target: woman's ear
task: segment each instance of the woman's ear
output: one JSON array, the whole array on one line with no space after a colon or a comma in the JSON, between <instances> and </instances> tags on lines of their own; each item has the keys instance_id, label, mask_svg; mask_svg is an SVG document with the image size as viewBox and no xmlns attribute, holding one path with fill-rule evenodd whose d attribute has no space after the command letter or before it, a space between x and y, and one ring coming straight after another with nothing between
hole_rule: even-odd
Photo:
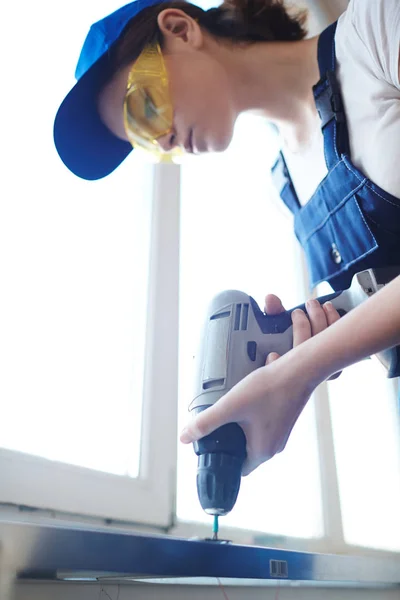
<instances>
[{"instance_id":1,"label":"woman's ear","mask_svg":"<svg viewBox=\"0 0 400 600\"><path fill-rule=\"evenodd\" d=\"M168 8L158 13L157 21L159 28L163 36L167 51L176 50L182 48L182 44L185 44L189 47L196 49L200 48L203 42L203 36L202 31L197 22L183 11L179 9L172 8Z\"/></svg>"}]
</instances>

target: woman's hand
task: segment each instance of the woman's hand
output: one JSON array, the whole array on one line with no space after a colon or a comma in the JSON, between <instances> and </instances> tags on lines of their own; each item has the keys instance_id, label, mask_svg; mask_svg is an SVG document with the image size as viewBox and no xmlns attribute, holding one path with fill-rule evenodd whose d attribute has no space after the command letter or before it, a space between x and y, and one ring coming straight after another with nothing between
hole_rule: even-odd
<instances>
[{"instance_id":1,"label":"woman's hand","mask_svg":"<svg viewBox=\"0 0 400 600\"><path fill-rule=\"evenodd\" d=\"M309 300L306 304L308 319L304 312L298 309L294 313L294 320L292 317L293 329L293 347L297 346L311 337L322 331L335 322L341 317L331 302L328 302L322 305L316 300ZM285 311L281 301L277 296L270 294L265 297L265 305L264 310L266 314L275 315ZM277 353L272 351L267 358L266 365L280 357ZM335 379L340 376L340 372L330 376L331 380Z\"/></svg>"},{"instance_id":2,"label":"woman's hand","mask_svg":"<svg viewBox=\"0 0 400 600\"><path fill-rule=\"evenodd\" d=\"M272 353L267 357L266 366L258 369L250 374L233 388L214 405L195 417L181 434L181 442L188 443L200 439L226 423L235 422L241 426L247 438L247 458L243 468L243 475L247 475L262 463L283 450L293 427L315 387L307 372L291 351L281 358L276 353ZM311 300L306 305L308 317L302 310L295 310L292 315L294 348L296 347L340 318L332 304L328 303L322 307L316 300ZM284 310L280 298L269 294L265 299L265 313L270 314L278 314Z\"/></svg>"}]
</instances>

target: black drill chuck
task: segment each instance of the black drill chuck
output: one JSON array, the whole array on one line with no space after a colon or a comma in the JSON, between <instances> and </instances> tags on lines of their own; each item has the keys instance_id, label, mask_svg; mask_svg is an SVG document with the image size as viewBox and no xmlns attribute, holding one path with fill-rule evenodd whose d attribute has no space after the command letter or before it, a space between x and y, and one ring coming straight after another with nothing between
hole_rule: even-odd
<instances>
[{"instance_id":1,"label":"black drill chuck","mask_svg":"<svg viewBox=\"0 0 400 600\"><path fill-rule=\"evenodd\" d=\"M226 515L231 511L235 504L240 487L242 467L246 456L246 439L243 431L237 423L230 423L221 427L194 443L194 449L198 457L198 465L196 481L199 500L204 511L211 515Z\"/></svg>"}]
</instances>

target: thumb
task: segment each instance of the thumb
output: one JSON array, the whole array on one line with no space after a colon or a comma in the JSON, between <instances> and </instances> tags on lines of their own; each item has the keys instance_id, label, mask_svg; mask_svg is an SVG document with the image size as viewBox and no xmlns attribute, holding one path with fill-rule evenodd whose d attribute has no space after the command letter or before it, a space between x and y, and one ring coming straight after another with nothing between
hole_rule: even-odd
<instances>
[{"instance_id":1,"label":"thumb","mask_svg":"<svg viewBox=\"0 0 400 600\"><path fill-rule=\"evenodd\" d=\"M272 315L276 315L286 311L279 297L273 294L269 294L265 297L264 306L264 310L266 314Z\"/></svg>"},{"instance_id":2,"label":"thumb","mask_svg":"<svg viewBox=\"0 0 400 600\"><path fill-rule=\"evenodd\" d=\"M182 431L180 437L180 441L185 444L186 444L196 441L205 436L208 435L221 426L226 424L228 421L222 414L217 405L213 405L195 416Z\"/></svg>"},{"instance_id":3,"label":"thumb","mask_svg":"<svg viewBox=\"0 0 400 600\"><path fill-rule=\"evenodd\" d=\"M279 358L280 356L278 353L274 352L270 352L267 357L266 362L265 364L268 365L270 364Z\"/></svg>"}]
</instances>

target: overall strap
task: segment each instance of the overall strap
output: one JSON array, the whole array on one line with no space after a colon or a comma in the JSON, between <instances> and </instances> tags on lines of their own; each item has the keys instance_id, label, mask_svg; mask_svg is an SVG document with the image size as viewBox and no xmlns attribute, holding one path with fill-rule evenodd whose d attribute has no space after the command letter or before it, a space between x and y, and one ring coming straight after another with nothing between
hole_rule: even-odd
<instances>
[{"instance_id":1,"label":"overall strap","mask_svg":"<svg viewBox=\"0 0 400 600\"><path fill-rule=\"evenodd\" d=\"M318 61L321 80L313 87L313 91L315 102L321 121L321 126L324 139L324 145L325 159L328 170L332 169L334 165L339 161L342 154L349 154L349 145L345 114L339 85L335 73L336 64L335 45L335 36L337 21L323 31L320 36L318 42Z\"/></svg>"},{"instance_id":2,"label":"overall strap","mask_svg":"<svg viewBox=\"0 0 400 600\"><path fill-rule=\"evenodd\" d=\"M271 170L272 178L273 183L283 201L289 210L295 215L301 208L301 205L288 169L286 163L283 153L280 151L277 159Z\"/></svg>"}]
</instances>

